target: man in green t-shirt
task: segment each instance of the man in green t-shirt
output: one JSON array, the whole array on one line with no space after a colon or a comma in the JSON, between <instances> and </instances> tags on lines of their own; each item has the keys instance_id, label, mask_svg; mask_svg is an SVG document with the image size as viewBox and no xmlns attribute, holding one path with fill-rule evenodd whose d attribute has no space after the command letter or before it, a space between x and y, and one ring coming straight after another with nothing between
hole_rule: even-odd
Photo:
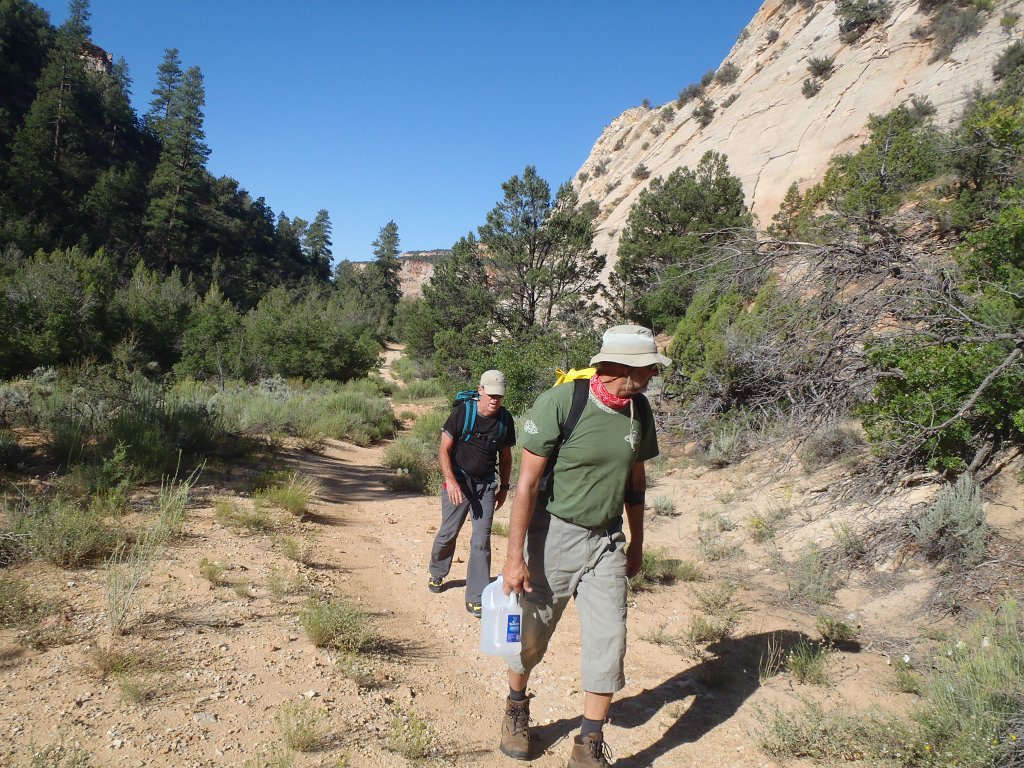
<instances>
[{"instance_id":1,"label":"man in green t-shirt","mask_svg":"<svg viewBox=\"0 0 1024 768\"><path fill-rule=\"evenodd\" d=\"M600 351L590 362L598 369L590 381L587 401L567 439L561 437L572 406L574 386L556 386L540 395L528 413L521 429L523 452L515 499L509 522L508 556L503 569L504 589L522 594L522 653L506 659L510 689L502 725L500 751L515 759L529 759L529 704L526 689L530 673L541 660L569 598L575 598L581 626L581 664L585 702L580 734L575 738L568 768L608 767L602 729L614 694L624 686L627 578L637 574L642 564L644 496L646 487L644 462L659 454L651 406L642 393L659 368L671 361L658 352L652 332L640 326L622 325L606 330ZM558 451L552 472L546 472L549 456ZM629 531L629 545L623 530L623 508Z\"/></svg>"}]
</instances>

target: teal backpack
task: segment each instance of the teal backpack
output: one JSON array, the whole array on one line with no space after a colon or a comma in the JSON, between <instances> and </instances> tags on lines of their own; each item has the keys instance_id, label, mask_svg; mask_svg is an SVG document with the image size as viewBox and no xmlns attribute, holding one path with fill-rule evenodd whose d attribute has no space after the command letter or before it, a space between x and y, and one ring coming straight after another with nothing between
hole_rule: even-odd
<instances>
[{"instance_id":1,"label":"teal backpack","mask_svg":"<svg viewBox=\"0 0 1024 768\"><path fill-rule=\"evenodd\" d=\"M479 397L477 390L465 390L457 393L453 402L453 407L465 403L465 409L462 427L460 431L461 439L465 441L469 440L474 428L477 415L477 404ZM499 408L498 415L498 441L501 445L508 430L507 422L510 416L505 408Z\"/></svg>"}]
</instances>

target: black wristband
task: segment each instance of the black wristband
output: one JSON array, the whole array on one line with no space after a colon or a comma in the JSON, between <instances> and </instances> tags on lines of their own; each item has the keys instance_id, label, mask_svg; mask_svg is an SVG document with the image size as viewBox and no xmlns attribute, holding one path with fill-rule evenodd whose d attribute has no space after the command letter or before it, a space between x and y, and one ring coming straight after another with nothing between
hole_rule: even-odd
<instances>
[{"instance_id":1,"label":"black wristband","mask_svg":"<svg viewBox=\"0 0 1024 768\"><path fill-rule=\"evenodd\" d=\"M510 488L510 484L500 484L499 486L499 490L509 490Z\"/></svg>"},{"instance_id":2,"label":"black wristband","mask_svg":"<svg viewBox=\"0 0 1024 768\"><path fill-rule=\"evenodd\" d=\"M631 489L626 489L624 496L624 503L628 505L645 504L645 491L635 491Z\"/></svg>"}]
</instances>

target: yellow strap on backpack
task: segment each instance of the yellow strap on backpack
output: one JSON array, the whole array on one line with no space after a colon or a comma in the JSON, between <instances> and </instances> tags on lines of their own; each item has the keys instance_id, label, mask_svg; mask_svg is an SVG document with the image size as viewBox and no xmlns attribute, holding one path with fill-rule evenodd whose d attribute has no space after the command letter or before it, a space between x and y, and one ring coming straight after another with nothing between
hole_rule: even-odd
<instances>
[{"instance_id":1,"label":"yellow strap on backpack","mask_svg":"<svg viewBox=\"0 0 1024 768\"><path fill-rule=\"evenodd\" d=\"M589 367L582 369L577 369L573 368L566 372L559 368L556 369L557 379L556 377L555 386L578 379L590 379L596 372L596 367Z\"/></svg>"}]
</instances>

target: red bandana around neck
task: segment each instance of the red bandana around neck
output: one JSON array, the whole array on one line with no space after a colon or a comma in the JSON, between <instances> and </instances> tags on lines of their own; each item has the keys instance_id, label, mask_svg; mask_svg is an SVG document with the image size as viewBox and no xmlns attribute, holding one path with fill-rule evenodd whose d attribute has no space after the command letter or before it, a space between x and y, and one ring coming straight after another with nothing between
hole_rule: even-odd
<instances>
[{"instance_id":1,"label":"red bandana around neck","mask_svg":"<svg viewBox=\"0 0 1024 768\"><path fill-rule=\"evenodd\" d=\"M590 379L590 387L591 391L598 399L603 404L614 409L620 409L626 407L632 400L628 397L619 397L609 392L596 373Z\"/></svg>"}]
</instances>

